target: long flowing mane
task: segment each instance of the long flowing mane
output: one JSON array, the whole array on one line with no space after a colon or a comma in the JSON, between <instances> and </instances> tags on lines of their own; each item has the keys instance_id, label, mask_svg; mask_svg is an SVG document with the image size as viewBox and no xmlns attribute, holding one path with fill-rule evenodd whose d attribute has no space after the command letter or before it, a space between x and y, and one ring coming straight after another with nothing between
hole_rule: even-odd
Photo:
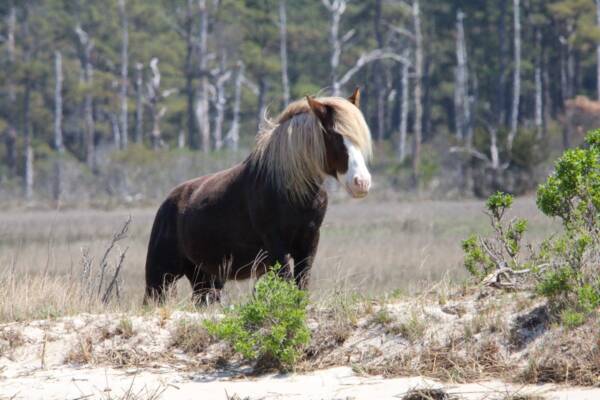
<instances>
[{"instance_id":1,"label":"long flowing mane","mask_svg":"<svg viewBox=\"0 0 600 400\"><path fill-rule=\"evenodd\" d=\"M250 162L260 175L271 182L280 193L285 193L290 200L302 202L306 200L313 188L321 184L325 174L326 152L321 123L311 110L305 98L292 103L273 121L266 116L260 129L256 146L250 157ZM360 149L366 159L371 159L372 148L370 131L360 110L346 99L339 97L320 97L318 101L333 108L335 130L347 138Z\"/></svg>"}]
</instances>

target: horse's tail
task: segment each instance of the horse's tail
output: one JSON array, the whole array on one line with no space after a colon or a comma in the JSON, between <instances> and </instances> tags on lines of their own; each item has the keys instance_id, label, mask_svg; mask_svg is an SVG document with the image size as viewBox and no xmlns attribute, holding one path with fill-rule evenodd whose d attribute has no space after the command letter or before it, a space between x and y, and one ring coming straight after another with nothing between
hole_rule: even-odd
<instances>
[{"instance_id":1,"label":"horse's tail","mask_svg":"<svg viewBox=\"0 0 600 400\"><path fill-rule=\"evenodd\" d=\"M182 275L179 269L179 261L180 257L177 240L177 205L173 199L169 198L162 203L157 211L152 228L149 241L145 269L145 273L146 287L144 299L144 305L151 301L160 301L164 300L165 289L178 277Z\"/></svg>"}]
</instances>

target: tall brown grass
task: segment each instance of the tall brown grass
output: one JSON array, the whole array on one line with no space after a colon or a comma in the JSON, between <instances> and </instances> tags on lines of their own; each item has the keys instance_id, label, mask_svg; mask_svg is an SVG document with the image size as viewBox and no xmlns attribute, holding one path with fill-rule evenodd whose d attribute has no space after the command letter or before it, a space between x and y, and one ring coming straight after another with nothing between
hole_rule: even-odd
<instances>
[{"instance_id":1,"label":"tall brown grass","mask_svg":"<svg viewBox=\"0 0 600 400\"><path fill-rule=\"evenodd\" d=\"M155 210L149 209L35 211L15 211L0 213L0 322L49 318L85 312L144 312L141 305L144 286L144 269L147 241ZM349 201L331 205L321 232L321 241L310 281L311 297L317 301L341 294L356 293L367 296L379 296L391 291L414 292L445 276L453 280L464 279L460 241L470 233L480 233L486 229L486 218L478 201L455 202L445 201L380 202L368 199L364 201ZM127 237L117 243L107 262L114 267L121 252L128 248L120 276L119 296L105 305L98 296L90 296L82 279L82 255L87 254L96 264L101 259L114 234L130 215L132 221ZM551 221L541 218L535 210L533 199L525 198L517 201L513 212L531 220L533 239L540 238L545 230L553 226ZM230 303L251 293L252 282L229 282L224 289L224 303ZM182 278L170 303L170 307L191 307L189 284Z\"/></svg>"}]
</instances>

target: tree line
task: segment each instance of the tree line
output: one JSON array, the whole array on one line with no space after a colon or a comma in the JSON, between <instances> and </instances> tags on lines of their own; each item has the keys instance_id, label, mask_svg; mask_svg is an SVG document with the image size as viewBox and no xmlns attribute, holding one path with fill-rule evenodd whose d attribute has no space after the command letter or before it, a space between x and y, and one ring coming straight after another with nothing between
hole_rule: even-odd
<instances>
[{"instance_id":1,"label":"tree line","mask_svg":"<svg viewBox=\"0 0 600 400\"><path fill-rule=\"evenodd\" d=\"M391 148L397 161L410 168L413 186L419 186L422 146L444 135L452 139L448 152L460 158L464 185L471 192L473 164L500 174L511 166L515 144L526 135L543 142L550 123L563 114L566 102L577 95L600 96L600 0L112 0L98 1L72 0L9 0L0 4L0 132L2 136L0 185L20 181L25 198L32 198L37 158L53 159L55 199L61 196L62 159L73 158L94 173L99 173L98 155L113 150L125 151L133 143L159 150L165 148L187 148L207 153L236 149L251 141L266 110L278 111L295 98L323 91L339 96L361 85L363 110L380 148ZM565 146L572 145L567 131L562 138Z\"/></svg>"}]
</instances>

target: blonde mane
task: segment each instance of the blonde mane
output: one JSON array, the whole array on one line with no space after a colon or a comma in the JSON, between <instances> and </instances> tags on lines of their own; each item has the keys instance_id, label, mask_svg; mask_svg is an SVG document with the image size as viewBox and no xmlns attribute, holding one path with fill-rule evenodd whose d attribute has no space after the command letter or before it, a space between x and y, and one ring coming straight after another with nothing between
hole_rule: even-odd
<instances>
[{"instance_id":1,"label":"blonde mane","mask_svg":"<svg viewBox=\"0 0 600 400\"><path fill-rule=\"evenodd\" d=\"M273 121L266 116L260 129L256 146L250 157L252 163L261 176L269 180L279 192L285 193L290 200L300 202L307 201L312 188L321 185L325 174L326 152L321 123L311 110L305 98L292 103ZM370 131L360 110L346 99L339 97L322 97L315 100L334 108L334 129L357 146L367 160L371 158L372 148Z\"/></svg>"}]
</instances>

